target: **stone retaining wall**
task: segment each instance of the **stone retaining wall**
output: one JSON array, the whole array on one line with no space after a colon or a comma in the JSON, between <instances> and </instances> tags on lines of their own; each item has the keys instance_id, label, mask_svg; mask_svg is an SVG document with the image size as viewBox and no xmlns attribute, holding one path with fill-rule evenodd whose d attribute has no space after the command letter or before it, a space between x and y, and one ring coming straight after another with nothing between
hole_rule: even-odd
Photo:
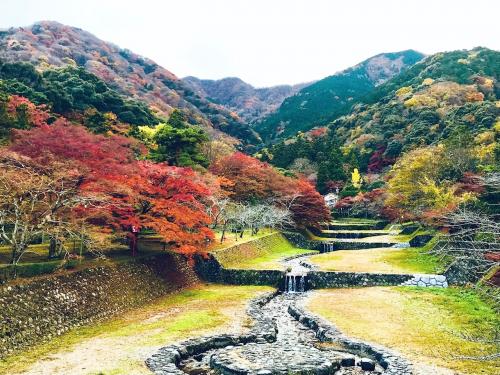
<instances>
[{"instance_id":1,"label":"stone retaining wall","mask_svg":"<svg viewBox=\"0 0 500 375\"><path fill-rule=\"evenodd\" d=\"M283 236L291 243L298 248L314 250L320 250L322 245L322 241L310 240L303 234L298 232L282 232Z\"/></svg>"},{"instance_id":2,"label":"stone retaining wall","mask_svg":"<svg viewBox=\"0 0 500 375\"><path fill-rule=\"evenodd\" d=\"M369 286L396 286L412 279L415 275L407 274L389 274L363 273L324 271L310 271L307 276L307 289L316 289L329 288L346 287Z\"/></svg>"},{"instance_id":3,"label":"stone retaining wall","mask_svg":"<svg viewBox=\"0 0 500 375\"><path fill-rule=\"evenodd\" d=\"M5 286L0 289L0 357L6 356L13 352L53 338L75 327L84 325L113 316L128 309L142 305L168 293L195 282L199 279L181 255L167 253L121 264L97 267L58 276L52 276L42 279L31 280L19 285Z\"/></svg>"},{"instance_id":4,"label":"stone retaining wall","mask_svg":"<svg viewBox=\"0 0 500 375\"><path fill-rule=\"evenodd\" d=\"M214 256L213 254L209 254L208 258L198 257L196 258L195 269L200 278L209 282L220 283L234 285L262 285L275 287L282 290L284 286L284 272L277 270L257 270L235 269L225 269Z\"/></svg>"},{"instance_id":5,"label":"stone retaining wall","mask_svg":"<svg viewBox=\"0 0 500 375\"><path fill-rule=\"evenodd\" d=\"M430 241L431 241L434 236L430 234L419 234L421 235L417 235L410 240L409 242L411 247L420 247L424 246Z\"/></svg>"}]
</instances>

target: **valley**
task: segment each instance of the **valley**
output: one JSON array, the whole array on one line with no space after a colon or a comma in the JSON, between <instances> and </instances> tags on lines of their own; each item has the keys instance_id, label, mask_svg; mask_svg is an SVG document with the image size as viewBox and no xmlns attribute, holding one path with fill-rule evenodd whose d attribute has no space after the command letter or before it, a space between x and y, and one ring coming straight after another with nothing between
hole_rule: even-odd
<instances>
[{"instance_id":1,"label":"valley","mask_svg":"<svg viewBox=\"0 0 500 375\"><path fill-rule=\"evenodd\" d=\"M346 26L329 11L328 27L350 29L306 39L322 22L309 23L299 12L251 13L261 5L250 5L244 18L231 19L229 3L201 14L204 2L175 13L177 4L148 4L148 15L138 13L139 5L126 2L109 13L110 3L95 11L100 26L105 14L108 34L87 31L78 24L38 20L0 30L0 374L26 375L276 375L280 374L309 375L496 375L500 366L500 209L500 52L481 43L455 50L440 49L440 38L428 39L430 15L420 19L419 29L406 29L404 43L374 36L392 23L387 14L373 25L355 12L343 18L360 20ZM145 51L152 51L156 61L95 35L114 35ZM317 78L277 85L279 73ZM52 8L42 11L32 4L33 15L66 10L64 3ZM293 72L301 64L318 67L312 72ZM430 53L392 47L410 48L428 44ZM355 44L355 29L363 31L364 42ZM418 11L405 12L405 26ZM255 71L234 75L253 63ZM288 58L278 69L279 53ZM345 57L344 42L353 56ZM271 82L267 87L248 82Z\"/></svg>"}]
</instances>

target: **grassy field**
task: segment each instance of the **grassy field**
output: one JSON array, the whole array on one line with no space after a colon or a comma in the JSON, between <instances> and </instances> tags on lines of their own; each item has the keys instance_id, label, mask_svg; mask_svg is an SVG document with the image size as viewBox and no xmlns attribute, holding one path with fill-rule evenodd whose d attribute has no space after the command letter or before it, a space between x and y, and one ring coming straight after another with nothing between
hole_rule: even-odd
<instances>
[{"instance_id":1,"label":"grassy field","mask_svg":"<svg viewBox=\"0 0 500 375\"><path fill-rule=\"evenodd\" d=\"M286 258L298 255L307 254L316 254L318 251L296 248L281 235L271 237L268 237L265 244L256 242L248 243L238 249L230 256L219 256L218 259L224 267L237 269L278 270L284 270L284 265L280 262Z\"/></svg>"},{"instance_id":2,"label":"grassy field","mask_svg":"<svg viewBox=\"0 0 500 375\"><path fill-rule=\"evenodd\" d=\"M490 336L499 327L500 319L491 306L482 301L474 291L456 288L441 289L433 288L374 287L370 288L320 290L313 293L308 302L308 309L333 322L341 331L350 336L376 343L395 349L414 361L418 369L427 374L453 374L457 371L466 374L498 374L500 360L484 361L461 360L458 356L472 356L499 351L491 345L470 342L460 336L458 332L464 332L484 338Z\"/></svg>"},{"instance_id":3,"label":"grassy field","mask_svg":"<svg viewBox=\"0 0 500 375\"><path fill-rule=\"evenodd\" d=\"M263 228L256 235L252 235L249 230L245 231L243 237L241 238L233 233L226 233L226 238L222 243L220 242L221 234L218 230L214 232L215 236L215 240L210 246L208 250L211 252L215 252L235 245L245 243L266 236L275 232L275 230Z\"/></svg>"},{"instance_id":4,"label":"grassy field","mask_svg":"<svg viewBox=\"0 0 500 375\"><path fill-rule=\"evenodd\" d=\"M41 375L58 374L87 375L150 374L143 361L160 347L172 342L186 338L214 332L236 332L251 323L245 313L245 307L248 300L263 292L272 289L266 287L244 286L200 285L162 298L151 304L142 308L130 311L120 317L87 327L76 329L45 344L41 344L33 349L0 362L0 374L20 374Z\"/></svg>"},{"instance_id":5,"label":"grassy field","mask_svg":"<svg viewBox=\"0 0 500 375\"><path fill-rule=\"evenodd\" d=\"M317 265L321 270L330 271L359 272L386 273L438 273L444 270L438 258L429 254L424 250L420 248L408 248L404 249L384 248L375 248L377 249L355 250L342 250L315 255L310 258L311 263Z\"/></svg>"},{"instance_id":6,"label":"grassy field","mask_svg":"<svg viewBox=\"0 0 500 375\"><path fill-rule=\"evenodd\" d=\"M285 258L303 254L318 253L310 250L295 248L291 246L287 248L280 248L275 251L266 254L252 259L246 259L239 262L230 263L228 268L246 269L265 270L280 270L284 269L284 265L280 262Z\"/></svg>"}]
</instances>

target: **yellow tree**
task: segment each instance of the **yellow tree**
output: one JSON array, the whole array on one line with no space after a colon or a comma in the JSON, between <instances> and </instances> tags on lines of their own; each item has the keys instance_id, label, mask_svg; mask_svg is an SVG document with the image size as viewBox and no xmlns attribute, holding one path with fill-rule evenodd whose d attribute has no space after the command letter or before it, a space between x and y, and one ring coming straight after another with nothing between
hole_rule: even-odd
<instances>
[{"instance_id":1,"label":"yellow tree","mask_svg":"<svg viewBox=\"0 0 500 375\"><path fill-rule=\"evenodd\" d=\"M460 203L468 200L474 197L469 193L457 194L454 182L449 180L442 176L442 169L449 164L448 156L445 148L441 145L416 149L403 155L393 167L391 172L391 176L387 184L387 190L388 196L385 203L389 207L405 211L409 211L415 214L419 215L426 211L441 211L451 209L455 207Z\"/></svg>"},{"instance_id":2,"label":"yellow tree","mask_svg":"<svg viewBox=\"0 0 500 375\"><path fill-rule=\"evenodd\" d=\"M353 172L351 174L351 180L352 184L355 188L360 189L363 182L363 180L357 168L354 168Z\"/></svg>"}]
</instances>

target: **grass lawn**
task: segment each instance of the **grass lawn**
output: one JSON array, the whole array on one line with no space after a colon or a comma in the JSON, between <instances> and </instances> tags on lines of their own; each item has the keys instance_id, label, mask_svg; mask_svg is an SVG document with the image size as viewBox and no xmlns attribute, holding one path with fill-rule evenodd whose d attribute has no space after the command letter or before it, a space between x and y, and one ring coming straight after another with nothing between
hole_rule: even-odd
<instances>
[{"instance_id":1,"label":"grass lawn","mask_svg":"<svg viewBox=\"0 0 500 375\"><path fill-rule=\"evenodd\" d=\"M387 231L384 231L383 234L376 235L368 237L363 238L341 239L345 242L379 243L394 244L406 241L401 241L399 235L387 234ZM318 241L338 241L337 239L333 238L317 236L309 231L306 231L310 239ZM349 232L356 232L358 231L352 230ZM359 231L365 232L365 230L361 230Z\"/></svg>"},{"instance_id":2,"label":"grass lawn","mask_svg":"<svg viewBox=\"0 0 500 375\"><path fill-rule=\"evenodd\" d=\"M443 271L443 267L437 257L427 254L425 250L418 248L395 249L393 248L375 248L377 249L354 250L342 250L315 255L310 258L311 263L317 265L321 270L330 271L359 272L386 273L439 273Z\"/></svg>"},{"instance_id":3,"label":"grass lawn","mask_svg":"<svg viewBox=\"0 0 500 375\"><path fill-rule=\"evenodd\" d=\"M235 235L234 233L227 232L224 242L220 243L221 233L218 231L214 231L215 239L211 245L208 250L211 252L215 252L219 250L225 249L232 246L248 242L266 236L275 232L275 230L264 228L259 231L256 235L252 235L250 231L246 230L242 238L239 238L239 235Z\"/></svg>"},{"instance_id":4,"label":"grass lawn","mask_svg":"<svg viewBox=\"0 0 500 375\"><path fill-rule=\"evenodd\" d=\"M363 229L361 230L324 230L321 232L330 234L331 233L350 233L354 232L358 233L374 235L378 235L391 234L391 231L382 229L383 230L369 230Z\"/></svg>"},{"instance_id":5,"label":"grass lawn","mask_svg":"<svg viewBox=\"0 0 500 375\"><path fill-rule=\"evenodd\" d=\"M227 268L242 269L271 270L282 270L286 267L280 262L285 258L305 254L316 254L319 252L311 250L296 248L281 235L272 237L272 240L267 241L265 245L256 243L249 243L238 250L238 252L229 257L220 257L218 258L222 265Z\"/></svg>"},{"instance_id":6,"label":"grass lawn","mask_svg":"<svg viewBox=\"0 0 500 375\"><path fill-rule=\"evenodd\" d=\"M276 251L267 253L264 255L251 259L245 259L239 262L230 263L230 264L225 266L228 268L246 269L265 270L282 270L286 267L280 262L285 258L286 258L298 255L307 254L315 254L319 252L315 251L291 247L289 248L280 248Z\"/></svg>"},{"instance_id":7,"label":"grass lawn","mask_svg":"<svg viewBox=\"0 0 500 375\"><path fill-rule=\"evenodd\" d=\"M490 344L472 343L459 336L458 331L481 337L491 337L493 331L499 327L500 319L491 306L481 300L475 292L464 288L447 288L373 287L368 288L319 290L315 292L309 297L308 306L310 310L334 323L341 331L350 336L387 346L400 352L412 360L417 368L427 374L455 374L447 368L466 374L498 374L500 360L482 361L465 360L456 357L479 355L497 352L499 348Z\"/></svg>"},{"instance_id":8,"label":"grass lawn","mask_svg":"<svg viewBox=\"0 0 500 375\"><path fill-rule=\"evenodd\" d=\"M76 329L47 343L38 346L30 350L11 357L0 363L0 374L28 374L33 375L66 374L82 375L152 374L144 365L144 360L159 348L175 341L204 334L216 332L236 332L251 323L245 313L246 302L262 292L272 290L268 287L246 286L227 286L211 284L201 285L166 296L147 306L127 312L123 316L90 326Z\"/></svg>"},{"instance_id":9,"label":"grass lawn","mask_svg":"<svg viewBox=\"0 0 500 375\"><path fill-rule=\"evenodd\" d=\"M364 224L368 223L370 224L377 223L381 220L374 219L364 218L338 218L340 219L335 219L331 221L331 223L340 224L357 224L355 223Z\"/></svg>"}]
</instances>

